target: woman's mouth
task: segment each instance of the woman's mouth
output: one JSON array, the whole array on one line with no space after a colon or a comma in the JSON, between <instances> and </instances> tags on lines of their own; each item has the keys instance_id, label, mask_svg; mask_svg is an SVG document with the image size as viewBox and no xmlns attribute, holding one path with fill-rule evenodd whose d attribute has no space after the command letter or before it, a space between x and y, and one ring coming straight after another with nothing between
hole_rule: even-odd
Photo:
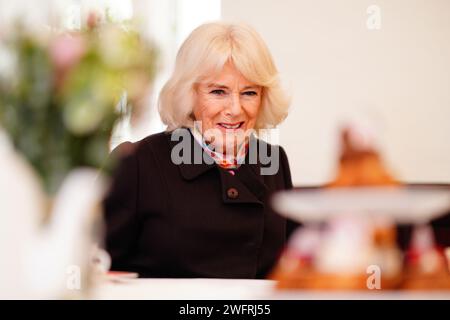
<instances>
[{"instance_id":1,"label":"woman's mouth","mask_svg":"<svg viewBox=\"0 0 450 320\"><path fill-rule=\"evenodd\" d=\"M220 122L222 123L217 123L217 126L226 130L234 130L239 129L243 127L244 121L241 122L229 123Z\"/></svg>"}]
</instances>

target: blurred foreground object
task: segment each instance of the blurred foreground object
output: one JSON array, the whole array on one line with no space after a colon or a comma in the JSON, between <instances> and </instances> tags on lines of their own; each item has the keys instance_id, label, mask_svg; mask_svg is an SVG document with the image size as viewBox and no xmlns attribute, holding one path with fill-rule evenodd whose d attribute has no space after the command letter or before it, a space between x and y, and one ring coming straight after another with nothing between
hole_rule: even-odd
<instances>
[{"instance_id":1,"label":"blurred foreground object","mask_svg":"<svg viewBox=\"0 0 450 320\"><path fill-rule=\"evenodd\" d=\"M397 182L385 167L373 143L373 137L363 130L356 130L357 126L345 127L341 134L341 152L336 179L321 189L284 191L275 196L273 203L276 210L287 217L301 222L305 225L294 233L271 276L272 280L278 280L278 289L351 289L355 290L400 289L406 290L419 289L450 289L450 274L443 250L436 245L432 228L428 224L431 219L441 215L450 209L450 188L416 188L404 186ZM415 223L410 249L403 253L397 246L396 223Z\"/></svg>"},{"instance_id":2,"label":"blurred foreground object","mask_svg":"<svg viewBox=\"0 0 450 320\"><path fill-rule=\"evenodd\" d=\"M51 194L55 193L65 176L73 169L81 166L102 167L109 152L109 142L113 128L120 116L129 116L133 105L139 105L154 77L156 66L156 50L153 44L144 41L139 34L132 29L132 25L118 25L110 23L98 24L94 18L88 20L88 26L79 32L63 33L33 34L19 26L6 38L0 40L0 56L7 61L0 70L0 126L4 128L18 151L23 154L42 179L46 190Z\"/></svg>"},{"instance_id":3,"label":"blurred foreground object","mask_svg":"<svg viewBox=\"0 0 450 320\"><path fill-rule=\"evenodd\" d=\"M341 133L341 154L339 160L339 165L336 177L329 185L330 187L349 186L389 185L396 185L398 184L385 167L380 156L375 148L373 134L368 130L354 125L345 127Z\"/></svg>"},{"instance_id":4,"label":"blurred foreground object","mask_svg":"<svg viewBox=\"0 0 450 320\"><path fill-rule=\"evenodd\" d=\"M71 298L81 298L88 288L90 279L90 258L86 253L91 250L92 243L99 240L100 202L106 187L105 180L93 169L76 169L65 180L53 203L51 219L44 229L41 225L42 216L47 209L47 198L36 175L23 158L2 142L0 146L0 192L1 196L0 207L0 254L2 262L0 273L1 292L0 299Z\"/></svg>"},{"instance_id":5,"label":"blurred foreground object","mask_svg":"<svg viewBox=\"0 0 450 320\"><path fill-rule=\"evenodd\" d=\"M413 289L419 290L430 289L445 289L450 290L450 272L448 266L448 261L446 258L444 248L436 246L432 228L428 225L419 225L413 231L413 235L411 240L411 244L406 256L406 267L403 288L412 290Z\"/></svg>"},{"instance_id":6,"label":"blurred foreground object","mask_svg":"<svg viewBox=\"0 0 450 320\"><path fill-rule=\"evenodd\" d=\"M114 126L121 117L129 115L131 105L140 100L153 78L155 70L155 48L151 44L143 42L138 33L121 26L110 24L99 25L95 19L89 19L87 28L75 33L36 35L19 27L5 39L0 39L0 56L10 63L0 63L0 258L3 262L0 270L1 298L83 298L88 293L92 277L109 269L108 258L96 245L102 240L101 202L107 188L106 177L114 161L108 161L109 143Z\"/></svg>"}]
</instances>

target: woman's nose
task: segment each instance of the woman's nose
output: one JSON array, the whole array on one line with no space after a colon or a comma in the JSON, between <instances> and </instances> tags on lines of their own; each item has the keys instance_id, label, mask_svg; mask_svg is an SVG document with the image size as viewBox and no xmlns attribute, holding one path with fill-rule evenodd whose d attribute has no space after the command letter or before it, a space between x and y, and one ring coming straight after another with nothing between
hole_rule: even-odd
<instances>
[{"instance_id":1,"label":"woman's nose","mask_svg":"<svg viewBox=\"0 0 450 320\"><path fill-rule=\"evenodd\" d=\"M240 114L242 110L241 100L240 99L240 95L238 94L233 94L227 105L227 109L226 112L232 116L236 116Z\"/></svg>"}]
</instances>

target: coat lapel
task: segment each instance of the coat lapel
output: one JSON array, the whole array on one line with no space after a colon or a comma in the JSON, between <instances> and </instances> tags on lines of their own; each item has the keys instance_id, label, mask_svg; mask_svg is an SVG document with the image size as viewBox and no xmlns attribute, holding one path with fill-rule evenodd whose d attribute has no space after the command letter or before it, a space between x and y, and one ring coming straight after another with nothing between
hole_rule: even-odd
<instances>
[{"instance_id":1,"label":"coat lapel","mask_svg":"<svg viewBox=\"0 0 450 320\"><path fill-rule=\"evenodd\" d=\"M267 187L264 183L264 179L260 172L261 166L259 159L254 163L249 163L249 154L246 155L245 163L235 170L235 175L230 174L226 169L220 168L208 154L204 152L202 147L194 138L188 129L182 128L181 130L186 130L190 133L183 136L190 138L191 152L191 159L190 163L182 163L178 165L181 176L186 180L194 180L198 178L203 174L210 170L218 170L220 176L222 192L222 198L224 203L253 203L263 205L262 199L267 195ZM194 154L200 155L207 160L200 163L194 163ZM181 141L172 141L169 134L170 151ZM229 191L232 187L237 190L237 197L229 197ZM252 139L256 139L254 136Z\"/></svg>"}]
</instances>

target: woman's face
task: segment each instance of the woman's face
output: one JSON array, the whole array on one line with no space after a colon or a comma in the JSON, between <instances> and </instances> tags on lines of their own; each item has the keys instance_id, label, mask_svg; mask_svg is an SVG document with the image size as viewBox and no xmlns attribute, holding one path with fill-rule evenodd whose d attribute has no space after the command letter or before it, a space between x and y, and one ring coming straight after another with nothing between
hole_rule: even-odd
<instances>
[{"instance_id":1,"label":"woman's face","mask_svg":"<svg viewBox=\"0 0 450 320\"><path fill-rule=\"evenodd\" d=\"M197 84L195 92L195 104L193 110L195 120L201 122L201 129L205 139L212 142L215 148L225 152L233 150L242 143L247 131L254 128L261 103L262 88L250 82L236 69L232 63L226 63L221 72Z\"/></svg>"}]
</instances>

